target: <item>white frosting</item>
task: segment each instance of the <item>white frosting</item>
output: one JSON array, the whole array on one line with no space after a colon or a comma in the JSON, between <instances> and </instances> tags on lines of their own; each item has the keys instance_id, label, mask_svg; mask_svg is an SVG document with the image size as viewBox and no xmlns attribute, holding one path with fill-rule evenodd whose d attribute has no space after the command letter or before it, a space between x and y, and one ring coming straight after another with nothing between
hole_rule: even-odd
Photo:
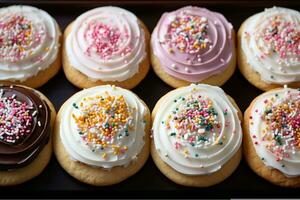
<instances>
[{"instance_id":1,"label":"white frosting","mask_svg":"<svg viewBox=\"0 0 300 200\"><path fill-rule=\"evenodd\" d=\"M146 56L145 33L139 24L138 19L134 14L124 9L116 7L99 7L84 13L77 18L72 25L72 28L66 40L66 51L71 65L76 69L87 76L90 80L95 81L99 80L106 81L123 81L129 79L139 71L139 65ZM97 38L99 50L97 48L97 43L93 37L93 30L97 30L99 30ZM104 28L97 29L102 26L109 28L108 33L109 36L105 37L105 33ZM112 37L116 37L120 39L111 40Z\"/></svg>"},{"instance_id":2,"label":"white frosting","mask_svg":"<svg viewBox=\"0 0 300 200\"><path fill-rule=\"evenodd\" d=\"M28 6L12 6L8 7L0 8L0 41L1 39L0 48L0 80L9 81L20 81L22 82L36 75L41 71L47 69L55 60L58 54L60 45L59 42L60 31L57 23L49 14L44 11L34 7ZM31 25L31 30L28 37L28 43L19 47L22 48L22 56L17 56L17 58L12 55L15 54L14 49L18 49L17 44L13 45L4 45L9 43L10 38L14 37L14 28L20 30L17 25L13 27L8 27L9 32L4 28L6 20L11 20L13 16L23 16Z\"/></svg>"},{"instance_id":3,"label":"white frosting","mask_svg":"<svg viewBox=\"0 0 300 200\"><path fill-rule=\"evenodd\" d=\"M298 11L290 9L278 7L272 7L274 8L267 9L263 12L256 14L251 17L244 22L244 31L242 34L241 44L242 50L246 57L247 61L251 68L259 73L263 81L270 83L285 84L297 81L300 81L300 45L299 41L300 27L300 14ZM286 23L291 22L291 27L295 31L287 37L283 34L291 30L282 24L278 26L278 33L285 41L290 40L290 37L299 38L293 41L295 46L293 54L285 49L282 49L283 54L287 54L282 57L278 51L271 50L278 41L273 44L264 39L263 35L270 32L271 23L270 20L277 16L281 17L280 21ZM274 34L277 32L273 29Z\"/></svg>"},{"instance_id":4,"label":"white frosting","mask_svg":"<svg viewBox=\"0 0 300 200\"><path fill-rule=\"evenodd\" d=\"M285 100L289 100L289 103L293 102L300 101L299 92L295 89L285 88L287 89L283 89L272 91L267 92L259 96L255 101L250 112L249 126L249 130L252 141L257 154L262 160L266 166L277 169L282 172L285 176L289 177L300 176L300 154L299 147L291 145L294 141L295 137L293 136L285 136L280 138L282 145L278 145L274 139L274 135L272 131L265 131L267 126L266 121L261 118L261 116L266 110L266 100L272 104L275 108ZM299 107L293 109L295 113L288 113L289 117L295 117L295 120L299 120ZM271 151L276 150L284 149L285 155L276 154L276 153ZM282 129L278 129L277 132L281 133L287 133ZM300 132L292 128L291 128L292 132ZM268 145L276 145L271 148L267 148ZM272 102L270 102L270 98L274 98Z\"/></svg>"},{"instance_id":5,"label":"white frosting","mask_svg":"<svg viewBox=\"0 0 300 200\"><path fill-rule=\"evenodd\" d=\"M146 114L147 110L144 105L135 94L128 90L117 87L105 85L107 86L99 86L82 90L71 97L61 113L60 137L63 144L71 159L73 159L92 166L106 168L111 168L117 166L127 166L132 160L136 159L138 155L141 151L144 145L145 128L145 124L150 122L144 122L144 118ZM79 115L80 113L78 109L74 108L73 103L79 104L83 99L85 97L94 97L98 95L107 96L104 91L107 91L110 96L118 96L123 95L128 106L133 109L131 122L133 125L133 129L129 131L129 135L121 138L118 137L119 134L123 134L124 130L121 131L114 135L111 144L128 147L128 149L125 153L114 155L111 148L105 148L102 150L91 151L89 144L85 143L78 132L78 128L75 121L72 117L72 114ZM104 159L103 152L107 155ZM101 113L103 110L99 110Z\"/></svg>"},{"instance_id":6,"label":"white frosting","mask_svg":"<svg viewBox=\"0 0 300 200\"><path fill-rule=\"evenodd\" d=\"M180 88L173 91L160 101L160 106L157 111L153 124L153 134L155 147L161 159L175 170L181 173L189 175L202 175L212 173L217 171L237 152L241 145L242 139L242 131L239 118L238 119L237 111L221 88L203 84L195 85L193 84L189 86ZM179 112L191 94L195 97L200 96L204 99L210 99L214 108L217 113L216 117L220 127L219 129L215 129L211 131L205 131L205 127L201 125L192 132L182 138L171 134L175 132L180 132L175 126L174 120L171 119L169 123L170 127L166 128L166 121L176 108L179 108ZM194 137L198 138L195 141L194 146L188 142L189 137ZM181 144L178 149L174 144L179 141ZM206 142L197 140L201 137L206 138ZM184 96L184 100L180 99ZM226 110L226 114L222 113Z\"/></svg>"}]
</instances>

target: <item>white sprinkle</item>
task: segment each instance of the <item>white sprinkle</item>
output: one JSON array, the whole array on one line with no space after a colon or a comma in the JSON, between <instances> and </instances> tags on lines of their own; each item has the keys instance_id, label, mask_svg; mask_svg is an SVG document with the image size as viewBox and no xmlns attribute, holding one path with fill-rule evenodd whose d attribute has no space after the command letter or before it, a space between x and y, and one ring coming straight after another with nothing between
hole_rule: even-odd
<instances>
[{"instance_id":1,"label":"white sprinkle","mask_svg":"<svg viewBox=\"0 0 300 200\"><path fill-rule=\"evenodd\" d=\"M39 120L38 122L38 126L41 126L41 122Z\"/></svg>"},{"instance_id":2,"label":"white sprinkle","mask_svg":"<svg viewBox=\"0 0 300 200\"><path fill-rule=\"evenodd\" d=\"M42 105L39 105L39 108L42 108Z\"/></svg>"},{"instance_id":3,"label":"white sprinkle","mask_svg":"<svg viewBox=\"0 0 300 200\"><path fill-rule=\"evenodd\" d=\"M185 67L185 71L188 72L189 72L189 68L187 67Z\"/></svg>"},{"instance_id":4,"label":"white sprinkle","mask_svg":"<svg viewBox=\"0 0 300 200\"><path fill-rule=\"evenodd\" d=\"M13 85L10 85L11 90L13 87Z\"/></svg>"},{"instance_id":5,"label":"white sprinkle","mask_svg":"<svg viewBox=\"0 0 300 200\"><path fill-rule=\"evenodd\" d=\"M175 69L177 68L176 65L176 64L173 63L171 66L174 70Z\"/></svg>"},{"instance_id":6,"label":"white sprinkle","mask_svg":"<svg viewBox=\"0 0 300 200\"><path fill-rule=\"evenodd\" d=\"M220 60L223 64L225 62L224 59L221 58Z\"/></svg>"},{"instance_id":7,"label":"white sprinkle","mask_svg":"<svg viewBox=\"0 0 300 200\"><path fill-rule=\"evenodd\" d=\"M32 114L33 118L37 113L36 109Z\"/></svg>"},{"instance_id":8,"label":"white sprinkle","mask_svg":"<svg viewBox=\"0 0 300 200\"><path fill-rule=\"evenodd\" d=\"M16 96L16 94L13 94L12 96L13 100Z\"/></svg>"}]
</instances>

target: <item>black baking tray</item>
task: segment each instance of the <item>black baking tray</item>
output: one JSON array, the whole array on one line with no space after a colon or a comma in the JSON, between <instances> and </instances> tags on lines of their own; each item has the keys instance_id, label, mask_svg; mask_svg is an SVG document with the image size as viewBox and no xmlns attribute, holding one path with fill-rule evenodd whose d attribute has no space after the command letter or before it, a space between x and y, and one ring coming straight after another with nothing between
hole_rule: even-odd
<instances>
[{"instance_id":1,"label":"black baking tray","mask_svg":"<svg viewBox=\"0 0 300 200\"><path fill-rule=\"evenodd\" d=\"M280 197L300 197L299 190L290 188L283 188L273 185L256 175L247 165L243 158L238 168L228 179L217 185L206 188L194 188L181 186L174 183L165 177L157 168L150 157L145 165L138 173L121 183L116 185L103 187L96 187L84 184L76 180L69 175L62 169L53 154L51 161L41 175L23 184L12 187L0 187L0 198L60 198L65 197L72 198L155 198L159 197L164 198L238 198L269 197L273 198ZM248 17L258 12L263 11L265 7L282 6L300 10L300 1L260 1L256 0L252 1L204 1L112 1L97 1L93 0L83 1L60 1L56 0L48 1L24 1L2 0L0 3L0 7L16 4L23 4L36 6L49 12L58 22L62 30L81 13L93 8L106 5L113 5L122 7L133 12L146 24L150 31L152 31L163 12L175 10L185 5L195 5L207 8L222 13L233 25L235 30L237 31L241 23ZM234 74L226 84L222 87L226 93L233 97L243 112L254 98L262 92L247 82L237 69ZM68 82L62 70L58 74L42 87L38 89L45 94L53 103L57 111L66 99L80 90ZM138 96L144 100L151 110L152 110L158 99L172 89L156 76L151 69L146 78L133 90Z\"/></svg>"}]
</instances>

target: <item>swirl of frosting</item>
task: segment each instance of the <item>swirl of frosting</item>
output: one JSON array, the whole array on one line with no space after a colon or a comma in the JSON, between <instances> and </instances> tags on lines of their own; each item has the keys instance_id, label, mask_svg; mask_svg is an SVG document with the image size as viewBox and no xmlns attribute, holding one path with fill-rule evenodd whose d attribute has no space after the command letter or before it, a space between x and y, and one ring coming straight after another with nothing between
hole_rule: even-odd
<instances>
[{"instance_id":1,"label":"swirl of frosting","mask_svg":"<svg viewBox=\"0 0 300 200\"><path fill-rule=\"evenodd\" d=\"M244 27L241 40L241 48L246 57L247 61L251 68L259 73L263 81L270 83L285 84L297 81L300 81L300 12L290 9L278 7L273 7L251 17L245 21L243 27Z\"/></svg>"},{"instance_id":2,"label":"swirl of frosting","mask_svg":"<svg viewBox=\"0 0 300 200\"><path fill-rule=\"evenodd\" d=\"M169 74L179 79L191 82L197 82L224 71L233 57L234 48L234 38L232 38L232 25L220 13L212 12L204 8L187 6L170 13L163 14L152 34L151 41L154 55L159 59L161 67Z\"/></svg>"},{"instance_id":3,"label":"swirl of frosting","mask_svg":"<svg viewBox=\"0 0 300 200\"><path fill-rule=\"evenodd\" d=\"M71 65L76 69L87 76L90 80L95 81L99 80L106 81L123 81L130 78L139 71L139 65L146 56L145 35L144 31L139 23L138 18L132 13L124 9L116 7L100 7L91 10L79 16L72 25L71 31L67 37L66 42L66 52Z\"/></svg>"},{"instance_id":4,"label":"swirl of frosting","mask_svg":"<svg viewBox=\"0 0 300 200\"><path fill-rule=\"evenodd\" d=\"M138 97L130 91L117 87L105 85L86 89L72 96L68 102L62 113L60 129L60 138L66 150L72 159L76 160L95 167L110 168L117 166L127 166L132 160L136 159L144 146L145 126L146 121L144 120L147 109Z\"/></svg>"},{"instance_id":5,"label":"swirl of frosting","mask_svg":"<svg viewBox=\"0 0 300 200\"><path fill-rule=\"evenodd\" d=\"M0 9L0 80L7 81L24 81L36 75L41 71L49 67L56 59L59 51L59 41L60 31L56 22L49 14L42 10L29 6L11 6Z\"/></svg>"},{"instance_id":6,"label":"swirl of frosting","mask_svg":"<svg viewBox=\"0 0 300 200\"><path fill-rule=\"evenodd\" d=\"M38 94L31 90L18 86L1 86L0 89L0 170L6 170L19 168L29 164L33 161L46 144L48 143L50 135L50 111L46 102L42 100Z\"/></svg>"},{"instance_id":7,"label":"swirl of frosting","mask_svg":"<svg viewBox=\"0 0 300 200\"><path fill-rule=\"evenodd\" d=\"M299 176L300 174L300 94L299 90L286 88L269 91L256 98L254 103L251 107L249 119L249 130L251 138L257 154L259 156L266 166L277 169L288 177Z\"/></svg>"},{"instance_id":8,"label":"swirl of frosting","mask_svg":"<svg viewBox=\"0 0 300 200\"><path fill-rule=\"evenodd\" d=\"M199 175L212 173L217 171L237 152L241 145L242 139L242 132L240 122L237 111L221 88L203 84L195 85L193 84L189 86L180 88L173 91L160 101L160 105L155 116L153 124L153 134L155 147L159 154L161 159L175 170L181 173L189 175Z\"/></svg>"}]
</instances>

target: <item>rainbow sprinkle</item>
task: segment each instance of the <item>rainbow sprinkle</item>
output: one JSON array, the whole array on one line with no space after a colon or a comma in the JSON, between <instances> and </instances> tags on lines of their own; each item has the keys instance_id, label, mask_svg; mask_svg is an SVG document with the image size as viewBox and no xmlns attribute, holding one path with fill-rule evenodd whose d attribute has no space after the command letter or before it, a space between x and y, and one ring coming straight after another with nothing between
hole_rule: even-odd
<instances>
[{"instance_id":1,"label":"rainbow sprinkle","mask_svg":"<svg viewBox=\"0 0 300 200\"><path fill-rule=\"evenodd\" d=\"M171 53L173 52L173 48L177 48L180 52L185 53L193 54L198 52L202 49L206 48L210 45L211 41L208 37L208 22L207 18L203 17L196 16L190 15L184 15L182 16L178 16L169 24L167 33L165 36L165 41L169 46L169 52Z\"/></svg>"},{"instance_id":2,"label":"rainbow sprinkle","mask_svg":"<svg viewBox=\"0 0 300 200\"><path fill-rule=\"evenodd\" d=\"M286 158L290 158L291 154L295 154L296 150L300 147L300 92L292 93L289 89L285 94L282 100L278 98L282 98L277 94L276 94L270 98L264 100L264 109L262 113L255 112L260 116L261 120L265 123L265 127L262 131L262 141L267 149L275 156L276 161L280 161ZM254 141L254 144L258 145L260 144L255 133L251 133L252 137ZM250 116L250 124L253 125L252 121L254 117ZM278 104L278 99L280 101Z\"/></svg>"},{"instance_id":3,"label":"rainbow sprinkle","mask_svg":"<svg viewBox=\"0 0 300 200\"><path fill-rule=\"evenodd\" d=\"M258 37L262 36L265 44L259 48L264 50L260 58L265 58L266 56L271 55L275 53L279 55L279 59L276 61L280 64L284 63L287 64L291 62L291 57L295 57L295 62L300 61L300 32L299 25L289 21L286 21L282 16L278 15L269 19L268 26L263 29L262 35L255 36Z\"/></svg>"},{"instance_id":4,"label":"rainbow sprinkle","mask_svg":"<svg viewBox=\"0 0 300 200\"><path fill-rule=\"evenodd\" d=\"M167 118L165 121L161 121L170 132L169 136L172 138L174 148L182 152L185 158L189 157L189 152L188 147L196 148L200 148L205 146L214 145L223 145L223 140L227 138L221 136L222 126L222 122L219 116L219 114L214 107L212 101L208 98L196 94L192 94L186 97L180 97L174 100L174 104L178 105ZM226 117L227 113L227 109L226 108L222 114ZM225 123L225 127L229 126L229 122L227 120ZM194 157L198 157L199 155L195 153Z\"/></svg>"},{"instance_id":5,"label":"rainbow sprinkle","mask_svg":"<svg viewBox=\"0 0 300 200\"><path fill-rule=\"evenodd\" d=\"M15 62L23 59L33 52L29 49L36 47L41 41L42 36L45 34L44 27L40 25L36 27L35 31L31 21L26 18L26 17L15 14L8 14L0 17L0 60L12 62Z\"/></svg>"},{"instance_id":6,"label":"rainbow sprinkle","mask_svg":"<svg viewBox=\"0 0 300 200\"><path fill-rule=\"evenodd\" d=\"M4 92L2 88L0 91L0 141L10 144L17 144L23 141L31 132L33 117L36 115L36 111L32 112L33 108L25 102L20 102L22 101L17 100L17 96L15 94L11 96L7 97L3 96Z\"/></svg>"},{"instance_id":7,"label":"rainbow sprinkle","mask_svg":"<svg viewBox=\"0 0 300 200\"><path fill-rule=\"evenodd\" d=\"M132 49L129 45L123 49L123 45L126 43L129 38L128 30L126 28L123 33L118 27L113 27L109 25L107 25L101 22L97 22L93 21L88 24L88 27L84 34L84 36L87 42L88 42L88 46L85 52L89 56L91 56L91 52L95 52L101 59L109 59L115 54L120 52L121 56L125 56L126 55L132 51Z\"/></svg>"},{"instance_id":8,"label":"rainbow sprinkle","mask_svg":"<svg viewBox=\"0 0 300 200\"><path fill-rule=\"evenodd\" d=\"M133 110L127 105L125 100L123 96L110 96L107 91L105 96L100 96L90 97L84 98L82 102L78 105L74 102L73 107L81 114L77 115L73 113L72 116L76 124L78 129L78 133L84 143L88 146L91 151L96 152L100 152L103 158L105 159L109 156L108 152L112 152L113 155L118 155L124 153L128 150L128 147L118 143L122 138L126 138L130 135L130 131L134 131L133 119L132 114ZM111 151L103 151L106 149L113 150Z\"/></svg>"}]
</instances>

